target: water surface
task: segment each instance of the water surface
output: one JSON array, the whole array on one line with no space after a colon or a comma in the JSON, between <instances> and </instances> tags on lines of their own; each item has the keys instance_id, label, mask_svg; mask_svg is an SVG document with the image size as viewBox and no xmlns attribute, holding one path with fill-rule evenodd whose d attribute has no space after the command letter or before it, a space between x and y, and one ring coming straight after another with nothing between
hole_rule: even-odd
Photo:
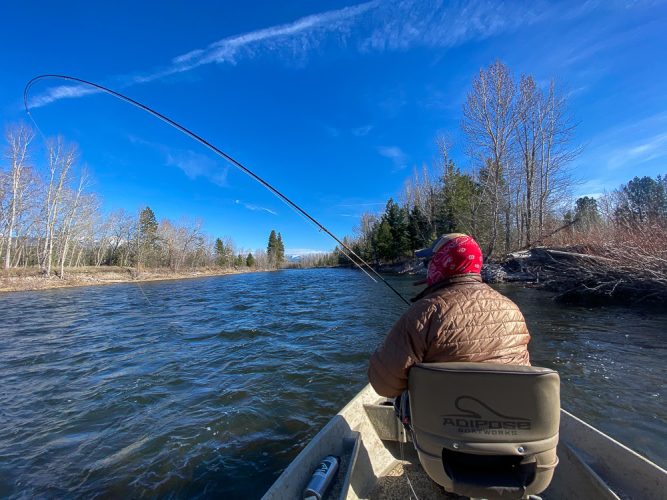
<instances>
[{"instance_id":1,"label":"water surface","mask_svg":"<svg viewBox=\"0 0 667 500\"><path fill-rule=\"evenodd\" d=\"M367 358L405 307L391 291L353 270L309 270L224 276L198 279L5 294L0 296L0 497L170 496L258 498L320 427L365 384ZM560 307L545 292L506 286L502 290L522 307L533 336L530 347L533 363L555 368L561 373L563 406L662 465L667 464L667 416L664 403L667 316L635 310ZM407 294L413 293L409 279L395 279L397 286Z\"/></svg>"}]
</instances>

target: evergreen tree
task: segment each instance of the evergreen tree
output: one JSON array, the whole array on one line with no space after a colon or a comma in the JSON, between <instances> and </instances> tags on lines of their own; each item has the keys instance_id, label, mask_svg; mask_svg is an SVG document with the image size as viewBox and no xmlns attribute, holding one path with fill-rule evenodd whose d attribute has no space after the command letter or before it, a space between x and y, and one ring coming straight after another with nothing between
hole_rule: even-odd
<instances>
[{"instance_id":1,"label":"evergreen tree","mask_svg":"<svg viewBox=\"0 0 667 500\"><path fill-rule=\"evenodd\" d=\"M225 265L225 250L224 245L221 239L217 238L215 242L215 250L217 265L221 267Z\"/></svg>"},{"instance_id":2,"label":"evergreen tree","mask_svg":"<svg viewBox=\"0 0 667 500\"><path fill-rule=\"evenodd\" d=\"M276 241L276 264L279 268L284 261L285 249L281 234L282 233L278 233Z\"/></svg>"},{"instance_id":3,"label":"evergreen tree","mask_svg":"<svg viewBox=\"0 0 667 500\"><path fill-rule=\"evenodd\" d=\"M139 219L137 248L138 260L137 264L140 266L151 263L157 248L158 230L158 224L154 213L151 208L147 206L140 213Z\"/></svg>"},{"instance_id":4,"label":"evergreen tree","mask_svg":"<svg viewBox=\"0 0 667 500\"><path fill-rule=\"evenodd\" d=\"M601 221L596 199L594 198L585 196L576 200L574 217L576 221L575 225L577 229L586 231L599 224Z\"/></svg>"},{"instance_id":5,"label":"evergreen tree","mask_svg":"<svg viewBox=\"0 0 667 500\"><path fill-rule=\"evenodd\" d=\"M377 224L377 229L373 234L373 246L375 249L377 260L389 260L393 258L393 238L390 224L384 218Z\"/></svg>"},{"instance_id":6,"label":"evergreen tree","mask_svg":"<svg viewBox=\"0 0 667 500\"><path fill-rule=\"evenodd\" d=\"M619 219L635 223L654 222L667 219L667 193L665 187L665 181L659 175L656 179L646 176L641 178L636 177L621 188L619 193L622 200L617 210L616 214Z\"/></svg>"},{"instance_id":7,"label":"evergreen tree","mask_svg":"<svg viewBox=\"0 0 667 500\"><path fill-rule=\"evenodd\" d=\"M234 261L234 265L236 268L240 268L243 267L246 263L246 259L240 254L238 254L235 259Z\"/></svg>"},{"instance_id":8,"label":"evergreen tree","mask_svg":"<svg viewBox=\"0 0 667 500\"><path fill-rule=\"evenodd\" d=\"M267 248L267 255L269 262L269 266L277 266L278 250L278 239L275 230L272 230L269 237Z\"/></svg>"},{"instance_id":9,"label":"evergreen tree","mask_svg":"<svg viewBox=\"0 0 667 500\"><path fill-rule=\"evenodd\" d=\"M409 237L407 221L407 209L401 207L390 198L387 204L383 218L387 223L390 229L391 239L389 246L389 252L386 258L393 261L408 254L410 246L409 241Z\"/></svg>"},{"instance_id":10,"label":"evergreen tree","mask_svg":"<svg viewBox=\"0 0 667 500\"><path fill-rule=\"evenodd\" d=\"M246 266L249 267L254 267L255 263L255 260L253 255L251 254L253 253L248 253L247 257L246 258Z\"/></svg>"},{"instance_id":11,"label":"evergreen tree","mask_svg":"<svg viewBox=\"0 0 667 500\"><path fill-rule=\"evenodd\" d=\"M218 266L222 267L231 266L234 264L234 249L231 241L226 242L217 237L214 248L216 258L216 262Z\"/></svg>"},{"instance_id":12,"label":"evergreen tree","mask_svg":"<svg viewBox=\"0 0 667 500\"><path fill-rule=\"evenodd\" d=\"M155 215L151 208L147 206L140 212L139 225L139 229L141 234L147 237L151 236L155 237L157 233L158 225Z\"/></svg>"},{"instance_id":13,"label":"evergreen tree","mask_svg":"<svg viewBox=\"0 0 667 500\"><path fill-rule=\"evenodd\" d=\"M414 206L410 212L408 219L408 236L410 244L410 249L413 251L420 249L426 246L429 240L429 226L427 217L418 206Z\"/></svg>"},{"instance_id":14,"label":"evergreen tree","mask_svg":"<svg viewBox=\"0 0 667 500\"><path fill-rule=\"evenodd\" d=\"M442 182L443 186L438 198L436 218L437 236L448 233L461 232L466 233L472 231L467 221L470 217L470 207L475 195L475 184L473 180L469 175L461 173L452 160L449 160L445 166Z\"/></svg>"}]
</instances>

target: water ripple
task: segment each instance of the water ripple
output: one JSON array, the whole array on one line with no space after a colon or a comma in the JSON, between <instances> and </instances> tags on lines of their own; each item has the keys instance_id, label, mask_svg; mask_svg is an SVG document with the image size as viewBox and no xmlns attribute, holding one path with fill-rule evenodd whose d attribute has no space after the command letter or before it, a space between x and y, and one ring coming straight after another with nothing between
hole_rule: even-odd
<instances>
[{"instance_id":1,"label":"water ripple","mask_svg":"<svg viewBox=\"0 0 667 500\"><path fill-rule=\"evenodd\" d=\"M390 292L350 270L318 270L251 274L143 284L141 289L133 284L0 295L3 318L0 340L0 497L221 497L258 498L315 433L364 383L368 356L405 308ZM664 340L667 318L640 312L560 307L550 302L547 294L519 288L504 288L521 306L532 331L531 355L534 363L556 368L562 374L564 406L664 465L667 454L660 444L666 442ZM412 293L409 279L394 279L406 294Z\"/></svg>"}]
</instances>

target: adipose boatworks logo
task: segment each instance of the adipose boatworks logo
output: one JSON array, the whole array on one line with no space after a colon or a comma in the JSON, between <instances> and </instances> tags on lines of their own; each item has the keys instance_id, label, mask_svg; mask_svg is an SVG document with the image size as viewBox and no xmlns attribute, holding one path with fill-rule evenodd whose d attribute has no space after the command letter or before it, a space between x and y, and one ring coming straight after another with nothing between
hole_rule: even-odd
<instances>
[{"instance_id":1,"label":"adipose boatworks logo","mask_svg":"<svg viewBox=\"0 0 667 500\"><path fill-rule=\"evenodd\" d=\"M523 417L511 416L505 415L495 410L485 403L474 397L465 395L457 398L455 402L455 407L462 413L454 414L448 414L442 415L443 421L443 425L449 427L455 427L459 433L477 433L491 435L517 435L519 431L526 431L531 429L531 423L530 419Z\"/></svg>"}]
</instances>

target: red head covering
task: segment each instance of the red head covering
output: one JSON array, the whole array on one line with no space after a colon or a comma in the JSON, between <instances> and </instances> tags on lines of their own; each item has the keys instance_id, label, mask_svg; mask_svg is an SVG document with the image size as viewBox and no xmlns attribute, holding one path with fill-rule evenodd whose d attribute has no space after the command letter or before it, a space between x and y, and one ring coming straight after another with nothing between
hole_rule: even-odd
<instances>
[{"instance_id":1,"label":"red head covering","mask_svg":"<svg viewBox=\"0 0 667 500\"><path fill-rule=\"evenodd\" d=\"M427 274L428 286L432 285L446 278L456 275L472 273L480 274L483 262L482 252L476 241L472 237L465 235L451 235L451 238L445 238L444 243L434 252L433 256L428 265Z\"/></svg>"}]
</instances>

